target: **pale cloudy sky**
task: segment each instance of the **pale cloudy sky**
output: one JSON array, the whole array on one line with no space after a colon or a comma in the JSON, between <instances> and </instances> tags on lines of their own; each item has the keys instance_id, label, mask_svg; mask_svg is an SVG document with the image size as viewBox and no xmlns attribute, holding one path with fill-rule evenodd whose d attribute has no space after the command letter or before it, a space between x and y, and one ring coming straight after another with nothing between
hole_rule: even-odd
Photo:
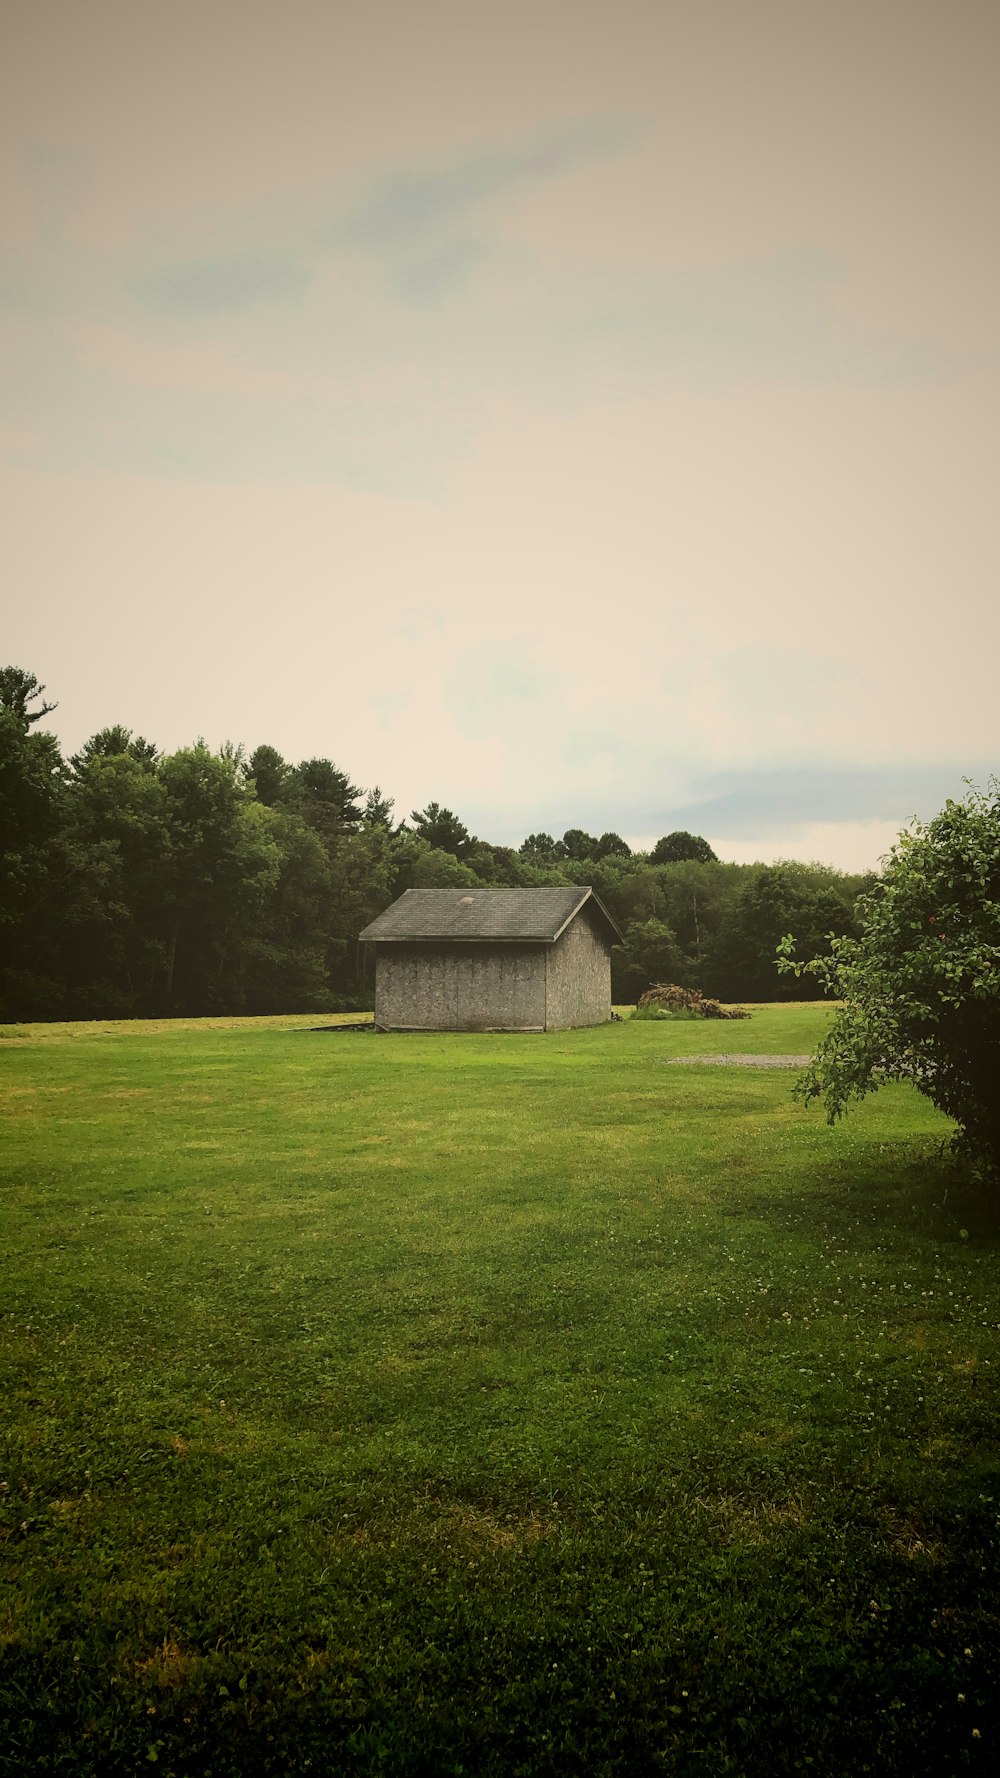
<instances>
[{"instance_id":1,"label":"pale cloudy sky","mask_svg":"<svg viewBox=\"0 0 1000 1778\"><path fill-rule=\"evenodd\" d=\"M434 797L485 837L516 843L531 829L616 828L637 845L680 825L708 835L724 858L817 857L852 869L872 865L905 821L1000 768L998 415L1000 411L1000 9L990 0L178 0L5 0L0 51L3 608L0 657L36 672L60 703L53 723L68 749L116 719L171 749L195 738L270 742L292 759L319 753L395 798L399 815Z\"/></svg>"}]
</instances>

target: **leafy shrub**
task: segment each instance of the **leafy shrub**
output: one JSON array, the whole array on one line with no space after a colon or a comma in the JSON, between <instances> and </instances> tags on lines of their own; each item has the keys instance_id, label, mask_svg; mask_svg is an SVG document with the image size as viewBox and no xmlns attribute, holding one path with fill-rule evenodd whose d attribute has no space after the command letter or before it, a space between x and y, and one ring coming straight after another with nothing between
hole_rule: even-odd
<instances>
[{"instance_id":1,"label":"leafy shrub","mask_svg":"<svg viewBox=\"0 0 1000 1778\"><path fill-rule=\"evenodd\" d=\"M857 902L861 936L833 938L830 956L802 962L794 957L791 937L779 944L779 969L796 974L808 971L820 980L826 991L844 1002L795 1091L804 1100L822 1098L832 1123L848 1105L890 1080L909 1079L959 1126L955 1143L992 1175L1000 1173L1000 785L992 779L986 791L972 790L963 802L950 801L928 825L916 821L900 835L874 888Z\"/></svg>"}]
</instances>

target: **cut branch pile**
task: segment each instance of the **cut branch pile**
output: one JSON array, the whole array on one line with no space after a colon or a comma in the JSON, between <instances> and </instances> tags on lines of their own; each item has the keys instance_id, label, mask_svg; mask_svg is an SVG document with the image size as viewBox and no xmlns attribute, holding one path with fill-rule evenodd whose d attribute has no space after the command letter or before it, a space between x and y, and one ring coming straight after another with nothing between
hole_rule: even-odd
<instances>
[{"instance_id":1,"label":"cut branch pile","mask_svg":"<svg viewBox=\"0 0 1000 1778\"><path fill-rule=\"evenodd\" d=\"M687 989L675 984L655 984L642 995L637 1003L639 1009L647 1007L660 1007L669 1012L691 1012L705 1018L727 1020L742 1020L752 1017L749 1012L736 1008L725 1008L715 999L703 996L698 989Z\"/></svg>"}]
</instances>

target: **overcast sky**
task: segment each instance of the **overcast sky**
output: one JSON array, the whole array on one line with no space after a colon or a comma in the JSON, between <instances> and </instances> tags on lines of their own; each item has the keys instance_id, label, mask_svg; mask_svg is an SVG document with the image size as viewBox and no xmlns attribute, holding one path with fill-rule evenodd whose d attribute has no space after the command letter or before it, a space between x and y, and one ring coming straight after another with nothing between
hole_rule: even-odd
<instances>
[{"instance_id":1,"label":"overcast sky","mask_svg":"<svg viewBox=\"0 0 1000 1778\"><path fill-rule=\"evenodd\" d=\"M1000 12L994 0L172 0L5 0L0 54L3 605L0 657L35 672L60 705L51 721L68 749L117 720L170 749L194 740L269 742L293 760L319 753L396 799L398 816L435 798L484 837L514 843L535 829L617 829L636 846L680 826L705 834L724 858L814 857L852 869L873 865L903 823L1000 768L998 415L1000 411Z\"/></svg>"}]
</instances>

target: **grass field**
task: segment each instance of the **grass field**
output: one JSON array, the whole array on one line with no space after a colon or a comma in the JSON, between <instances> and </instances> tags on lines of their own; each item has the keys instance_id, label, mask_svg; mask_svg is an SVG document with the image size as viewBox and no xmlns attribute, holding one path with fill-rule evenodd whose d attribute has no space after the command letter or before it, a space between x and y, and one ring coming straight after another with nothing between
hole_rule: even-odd
<instances>
[{"instance_id":1,"label":"grass field","mask_svg":"<svg viewBox=\"0 0 1000 1778\"><path fill-rule=\"evenodd\" d=\"M549 1036L392 1036L312 1031L313 1019L9 1028L1 1035L3 1228L0 1771L51 1775L462 1774L904 1775L997 1770L1000 1446L998 1223L939 1156L947 1125L909 1088L886 1090L835 1129L790 1100L792 1073L671 1064L672 1055L808 1051L828 1014L814 1007L760 1008L748 1024L630 1023Z\"/></svg>"}]
</instances>

